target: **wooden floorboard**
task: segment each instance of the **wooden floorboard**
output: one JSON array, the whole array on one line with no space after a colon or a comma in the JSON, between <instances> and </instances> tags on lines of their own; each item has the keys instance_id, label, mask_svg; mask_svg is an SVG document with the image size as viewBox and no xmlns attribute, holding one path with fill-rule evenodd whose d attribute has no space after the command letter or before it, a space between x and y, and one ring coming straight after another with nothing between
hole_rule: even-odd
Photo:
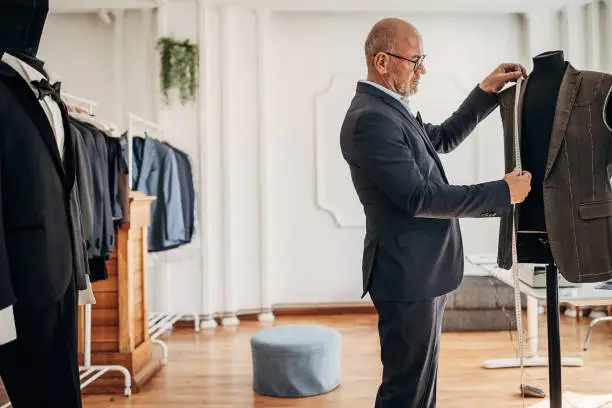
<instances>
[{"instance_id":1,"label":"wooden floorboard","mask_svg":"<svg viewBox=\"0 0 612 408\"><path fill-rule=\"evenodd\" d=\"M258 396L251 391L251 360L249 340L252 334L264 326L257 322L244 322L236 329L223 328L197 333L185 328L176 329L167 339L169 346L169 364L145 387L144 391L131 397L100 395L84 397L85 408L145 407L242 408L253 407L280 408L372 408L381 373L376 315L364 315L280 317L273 324L308 323L319 323L337 328L343 336L343 385L327 395L301 399L278 399ZM442 338L438 385L438 408L502 408L523 406L518 393L520 369L489 370L482 368L482 361L489 358L514 357L516 341L510 341L510 332L485 333L444 333ZM602 322L595 328L588 352L582 352L582 345L590 320L585 318L580 324L573 319L561 316L563 356L584 357L585 366L577 368L563 367L563 389L569 391L598 394L612 393L612 325ZM548 368L527 368L526 383L548 389ZM545 316L540 316L540 354L546 353ZM524 406L528 407L540 400L530 398Z\"/></svg>"}]
</instances>

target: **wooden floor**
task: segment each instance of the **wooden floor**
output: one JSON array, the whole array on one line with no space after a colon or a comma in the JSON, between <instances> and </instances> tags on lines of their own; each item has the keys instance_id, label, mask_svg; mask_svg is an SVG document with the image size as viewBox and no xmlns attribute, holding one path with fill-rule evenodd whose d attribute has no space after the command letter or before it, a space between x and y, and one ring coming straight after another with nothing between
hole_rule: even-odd
<instances>
[{"instance_id":1,"label":"wooden floor","mask_svg":"<svg viewBox=\"0 0 612 408\"><path fill-rule=\"evenodd\" d=\"M258 396L251 391L250 336L263 326L257 322L244 322L236 329L219 328L215 330L197 333L185 328L176 329L169 337L169 364L147 386L144 392L128 398L121 396L86 396L84 402L85 408L128 407L141 407L246 408L250 407L351 408L371 408L380 378L379 349L375 315L344 315L331 317L279 317L273 324L302 323L318 323L336 327L343 335L343 385L327 395L301 399L277 399ZM516 356L509 331L489 333L443 333L438 385L438 408L464 408L468 407L489 408L522 407L522 402L517 393L520 382L520 369L488 370L480 367L484 359ZM612 324L600 323L595 330L588 352L581 352L582 346L590 318L578 323L573 319L562 316L562 349L564 356L579 356L584 358L585 364L582 368L563 368L564 390L584 393L603 394L612 393ZM526 372L526 383L545 388L548 394L548 373L546 368L528 368ZM546 328L540 330L540 351L546 353ZM541 400L528 399L525 406L532 405ZM545 317L540 317L540 326L545 328Z\"/></svg>"}]
</instances>

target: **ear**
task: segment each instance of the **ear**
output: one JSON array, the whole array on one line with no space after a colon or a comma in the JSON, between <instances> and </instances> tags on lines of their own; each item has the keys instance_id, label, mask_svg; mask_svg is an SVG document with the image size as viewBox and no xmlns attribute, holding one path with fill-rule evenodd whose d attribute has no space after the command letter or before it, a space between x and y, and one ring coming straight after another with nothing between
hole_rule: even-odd
<instances>
[{"instance_id":1,"label":"ear","mask_svg":"<svg viewBox=\"0 0 612 408\"><path fill-rule=\"evenodd\" d=\"M389 63L390 63L388 55L385 54L381 52L379 52L374 56L373 61L373 65L376 70L379 74L387 74L389 69Z\"/></svg>"}]
</instances>

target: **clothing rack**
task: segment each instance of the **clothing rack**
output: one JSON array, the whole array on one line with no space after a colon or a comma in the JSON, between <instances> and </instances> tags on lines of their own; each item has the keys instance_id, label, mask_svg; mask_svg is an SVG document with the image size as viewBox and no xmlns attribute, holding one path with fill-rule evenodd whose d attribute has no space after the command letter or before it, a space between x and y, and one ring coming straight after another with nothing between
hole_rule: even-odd
<instances>
[{"instance_id":1,"label":"clothing rack","mask_svg":"<svg viewBox=\"0 0 612 408\"><path fill-rule=\"evenodd\" d=\"M80 374L81 390L92 383L106 373L110 371L117 371L121 373L125 376L125 388L124 392L125 396L131 396L131 383L132 381L130 371L125 367L117 365L91 365L91 333L92 307L90 303L84 306L84 331L85 335L84 344L84 365L79 367ZM63 92L61 97L72 102L86 106L89 114L93 115L93 108L99 106L96 102L71 95Z\"/></svg>"},{"instance_id":2,"label":"clothing rack","mask_svg":"<svg viewBox=\"0 0 612 408\"><path fill-rule=\"evenodd\" d=\"M167 365L168 357L168 348L165 342L158 339L162 334L173 329L174 324L184 316L194 316L194 331L200 332L200 319L198 314L194 312L188 313L156 312L151 312L148 316L148 333L153 343L157 344L162 348L163 358L162 363ZM144 130L146 136L150 136L151 132L156 134L158 140L164 140L164 131L161 125L132 113L128 113L128 129L127 133L128 153L128 168L129 190L133 191L132 176L133 148L133 141L134 133L137 128ZM169 286L165 285L166 289Z\"/></svg>"}]
</instances>

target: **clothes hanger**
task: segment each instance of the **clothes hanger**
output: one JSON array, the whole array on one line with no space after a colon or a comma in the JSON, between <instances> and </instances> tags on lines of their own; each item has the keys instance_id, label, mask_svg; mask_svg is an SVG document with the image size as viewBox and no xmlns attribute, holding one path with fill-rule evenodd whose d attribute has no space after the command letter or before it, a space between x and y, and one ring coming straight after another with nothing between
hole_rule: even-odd
<instances>
[{"instance_id":1,"label":"clothes hanger","mask_svg":"<svg viewBox=\"0 0 612 408\"><path fill-rule=\"evenodd\" d=\"M119 138L118 130L115 124L110 123L106 123L98 119L94 116L90 114L85 110L81 108L74 106L67 105L67 109L69 113L69 116L75 119L89 124L95 127L109 136Z\"/></svg>"}]
</instances>

